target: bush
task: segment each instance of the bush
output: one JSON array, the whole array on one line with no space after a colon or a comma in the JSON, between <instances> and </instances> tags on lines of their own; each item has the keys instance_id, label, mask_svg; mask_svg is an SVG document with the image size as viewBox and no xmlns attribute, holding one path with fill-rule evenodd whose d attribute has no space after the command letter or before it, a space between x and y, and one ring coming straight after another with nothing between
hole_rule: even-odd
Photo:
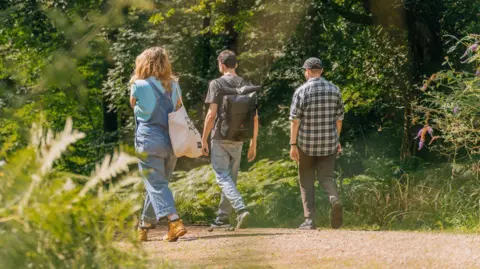
<instances>
[{"instance_id":1,"label":"bush","mask_svg":"<svg viewBox=\"0 0 480 269\"><path fill-rule=\"evenodd\" d=\"M398 167L393 160L372 158L362 162L366 169L366 174L338 180L341 197L344 205L345 223L347 227L374 229L458 229L472 231L480 231L480 184L477 173L473 173L472 167L458 164L453 167L454 174L452 174L452 166L432 167L425 164L419 168L397 175L395 171ZM265 159L258 162L246 172L240 172L238 183L238 187L252 212L251 225L258 227L285 227L294 228L302 221L303 211L299 188L297 181L297 169L295 163L288 161L270 161ZM215 175L209 166L204 166L188 173L183 174L179 180L172 184L176 199L177 207L185 219L191 222L204 223L214 218L220 196L220 190L215 182ZM319 226L328 227L330 207L326 196L318 185L316 189L317 205L317 213L316 222Z\"/></svg>"},{"instance_id":2,"label":"bush","mask_svg":"<svg viewBox=\"0 0 480 269\"><path fill-rule=\"evenodd\" d=\"M288 226L287 223L291 222L293 217L295 219L302 210L298 187L296 183L296 173L295 166L292 162L280 161L270 161L265 159L258 162L247 172L240 172L238 182L238 187L244 198L246 203L252 210L252 224L258 226ZM171 184L173 192L174 190L177 207L185 219L191 222L207 222L214 218L220 198L220 190L215 180L215 175L209 164L188 172L183 178Z\"/></svg>"},{"instance_id":3,"label":"bush","mask_svg":"<svg viewBox=\"0 0 480 269\"><path fill-rule=\"evenodd\" d=\"M389 229L421 229L425 230L440 229L446 229L476 231L480 230L480 206L478 196L479 186L478 175L468 174L463 174L451 177L451 167L431 167L412 174L404 174L400 179L368 176L359 176L345 180L342 196L350 224L359 227L379 227Z\"/></svg>"},{"instance_id":4,"label":"bush","mask_svg":"<svg viewBox=\"0 0 480 269\"><path fill-rule=\"evenodd\" d=\"M41 128L33 128L32 143L28 148L15 152L0 172L0 268L145 268L143 253L139 248L134 235L134 220L131 216L139 209L138 193L131 193L131 186L140 181L138 177L125 176L113 184L107 184L110 180L127 171L129 164L135 163L137 159L122 153L117 153L112 156L107 156L90 177L55 171L54 164L68 147L85 135L72 130L72 121L68 120L64 132L55 135L50 131L44 133Z\"/></svg>"},{"instance_id":5,"label":"bush","mask_svg":"<svg viewBox=\"0 0 480 269\"><path fill-rule=\"evenodd\" d=\"M454 68L452 64L448 59L446 63L452 68L449 70L439 72L431 76L425 83L422 89L425 91L425 97L417 107L417 113L424 118L425 127L432 127L431 131L435 132L439 131L441 134L432 137L433 140L438 139L439 141L433 145L433 149L441 153L450 157L455 161L459 157L461 158L466 156L471 159L480 154L480 109L478 105L480 102L480 49L479 40L480 36L476 35L472 35L459 41L456 46L452 47L451 51L456 50L459 45L467 44L467 49L462 57L464 63L472 65L476 68L475 73L468 71L459 71Z\"/></svg>"}]
</instances>

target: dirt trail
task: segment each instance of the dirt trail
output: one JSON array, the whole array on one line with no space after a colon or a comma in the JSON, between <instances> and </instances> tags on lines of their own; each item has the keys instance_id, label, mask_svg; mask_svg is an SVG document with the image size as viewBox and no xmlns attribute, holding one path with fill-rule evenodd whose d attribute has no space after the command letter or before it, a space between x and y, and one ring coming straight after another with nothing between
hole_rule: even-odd
<instances>
[{"instance_id":1,"label":"dirt trail","mask_svg":"<svg viewBox=\"0 0 480 269\"><path fill-rule=\"evenodd\" d=\"M205 228L190 227L185 239L175 243L169 243L160 241L166 229L156 229L151 231L149 235L150 242L144 243L144 247L150 255L153 268L159 268L162 264L180 268L337 268L480 268L480 235L437 233L405 232L383 232L339 230L302 231L290 229L250 229L231 232L221 231L207 232Z\"/></svg>"}]
</instances>

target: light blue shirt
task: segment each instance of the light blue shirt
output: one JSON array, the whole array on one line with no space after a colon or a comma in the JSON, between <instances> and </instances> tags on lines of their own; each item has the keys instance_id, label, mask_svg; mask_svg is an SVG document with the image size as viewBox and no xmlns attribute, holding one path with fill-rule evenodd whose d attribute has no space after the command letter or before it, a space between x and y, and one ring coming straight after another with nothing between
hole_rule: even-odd
<instances>
[{"instance_id":1,"label":"light blue shirt","mask_svg":"<svg viewBox=\"0 0 480 269\"><path fill-rule=\"evenodd\" d=\"M156 98L154 90L146 80L136 80L131 88L131 95L136 99L136 103L134 109L134 115L146 121L150 118L156 105ZM172 101L175 110L179 99L181 95L181 90L179 84L173 80L172 85ZM164 93L165 93L165 89L161 83L155 77L151 76L148 79L157 86L158 89Z\"/></svg>"}]
</instances>

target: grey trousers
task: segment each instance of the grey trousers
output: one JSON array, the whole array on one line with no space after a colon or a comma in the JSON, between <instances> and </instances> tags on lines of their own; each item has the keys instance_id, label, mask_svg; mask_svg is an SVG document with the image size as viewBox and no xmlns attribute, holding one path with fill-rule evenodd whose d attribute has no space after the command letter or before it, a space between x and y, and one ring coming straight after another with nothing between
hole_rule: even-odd
<instances>
[{"instance_id":1,"label":"grey trousers","mask_svg":"<svg viewBox=\"0 0 480 269\"><path fill-rule=\"evenodd\" d=\"M334 179L334 166L336 158L336 154L325 156L310 156L304 153L299 148L299 176L300 188L304 211L304 218L314 218L315 210L315 188L314 184L316 179L318 179L320 184L328 195L331 204L335 203L338 199L338 195L337 186Z\"/></svg>"},{"instance_id":2,"label":"grey trousers","mask_svg":"<svg viewBox=\"0 0 480 269\"><path fill-rule=\"evenodd\" d=\"M223 141L213 139L211 147L211 157L212 165L216 175L217 182L222 190L218 213L218 218L223 220L228 218L233 209L237 212L246 208L244 201L236 186L240 165L243 142Z\"/></svg>"}]
</instances>

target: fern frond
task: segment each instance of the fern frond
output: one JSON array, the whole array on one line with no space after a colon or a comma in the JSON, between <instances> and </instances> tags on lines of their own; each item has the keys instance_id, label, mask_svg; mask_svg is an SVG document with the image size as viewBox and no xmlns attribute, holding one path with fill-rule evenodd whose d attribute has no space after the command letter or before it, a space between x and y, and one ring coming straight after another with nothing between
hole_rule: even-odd
<instances>
[{"instance_id":1,"label":"fern frond","mask_svg":"<svg viewBox=\"0 0 480 269\"><path fill-rule=\"evenodd\" d=\"M138 159L127 154L123 152L114 152L113 156L107 155L101 165L97 165L96 169L92 176L85 185L79 193L80 197L84 196L89 191L101 182L108 180L116 176L121 173L129 171L129 165L133 164L138 162Z\"/></svg>"},{"instance_id":2,"label":"fern frond","mask_svg":"<svg viewBox=\"0 0 480 269\"><path fill-rule=\"evenodd\" d=\"M50 129L41 146L42 150L42 157L41 161L42 165L39 172L43 175L49 172L53 166L54 162L58 159L67 148L68 146L85 137L85 134L77 131L73 129L73 123L71 118L67 118L64 130L57 138Z\"/></svg>"},{"instance_id":3,"label":"fern frond","mask_svg":"<svg viewBox=\"0 0 480 269\"><path fill-rule=\"evenodd\" d=\"M25 207L28 203L33 192L39 185L42 180L43 179L39 176L35 174L33 175L32 176L32 181L27 191L24 195L18 206L18 215L22 215L23 211Z\"/></svg>"}]
</instances>

